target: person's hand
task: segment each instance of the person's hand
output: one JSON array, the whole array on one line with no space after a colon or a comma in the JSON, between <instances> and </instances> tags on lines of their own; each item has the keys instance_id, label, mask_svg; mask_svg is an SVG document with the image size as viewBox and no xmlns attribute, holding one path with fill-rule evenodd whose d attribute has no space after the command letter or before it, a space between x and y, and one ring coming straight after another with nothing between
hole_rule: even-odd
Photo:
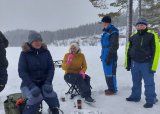
<instances>
[{"instance_id":1,"label":"person's hand","mask_svg":"<svg viewBox=\"0 0 160 114\"><path fill-rule=\"evenodd\" d=\"M130 71L130 67L126 67L127 71Z\"/></svg>"},{"instance_id":2,"label":"person's hand","mask_svg":"<svg viewBox=\"0 0 160 114\"><path fill-rule=\"evenodd\" d=\"M40 95L41 91L39 88L39 87L36 86L34 87L30 90L32 95L35 97L38 97Z\"/></svg>"},{"instance_id":3,"label":"person's hand","mask_svg":"<svg viewBox=\"0 0 160 114\"><path fill-rule=\"evenodd\" d=\"M106 64L109 65L111 64L111 57L109 55L106 59Z\"/></svg>"},{"instance_id":4,"label":"person's hand","mask_svg":"<svg viewBox=\"0 0 160 114\"><path fill-rule=\"evenodd\" d=\"M157 71L150 70L150 73L155 73Z\"/></svg>"},{"instance_id":5,"label":"person's hand","mask_svg":"<svg viewBox=\"0 0 160 114\"><path fill-rule=\"evenodd\" d=\"M52 85L46 84L45 83L42 87L42 88L46 93L50 93L54 90L53 89Z\"/></svg>"},{"instance_id":6,"label":"person's hand","mask_svg":"<svg viewBox=\"0 0 160 114\"><path fill-rule=\"evenodd\" d=\"M112 53L109 53L106 59L106 64L109 65L111 64L112 60Z\"/></svg>"},{"instance_id":7,"label":"person's hand","mask_svg":"<svg viewBox=\"0 0 160 114\"><path fill-rule=\"evenodd\" d=\"M111 59L109 58L106 59L106 64L109 65L111 64Z\"/></svg>"},{"instance_id":8,"label":"person's hand","mask_svg":"<svg viewBox=\"0 0 160 114\"><path fill-rule=\"evenodd\" d=\"M71 64L74 56L73 54L69 54L67 60L67 64Z\"/></svg>"},{"instance_id":9,"label":"person's hand","mask_svg":"<svg viewBox=\"0 0 160 114\"><path fill-rule=\"evenodd\" d=\"M100 56L100 60L102 61L102 56Z\"/></svg>"},{"instance_id":10,"label":"person's hand","mask_svg":"<svg viewBox=\"0 0 160 114\"><path fill-rule=\"evenodd\" d=\"M86 75L82 70L79 72L84 80L86 77Z\"/></svg>"}]
</instances>

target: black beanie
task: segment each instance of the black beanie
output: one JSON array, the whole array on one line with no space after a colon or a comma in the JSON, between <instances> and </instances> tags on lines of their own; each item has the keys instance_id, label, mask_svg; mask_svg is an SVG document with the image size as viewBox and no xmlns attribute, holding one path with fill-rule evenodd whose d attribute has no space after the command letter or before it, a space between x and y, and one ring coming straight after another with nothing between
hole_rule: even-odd
<instances>
[{"instance_id":1,"label":"black beanie","mask_svg":"<svg viewBox=\"0 0 160 114\"><path fill-rule=\"evenodd\" d=\"M101 22L110 23L111 23L111 17L109 16L104 16L101 21Z\"/></svg>"}]
</instances>

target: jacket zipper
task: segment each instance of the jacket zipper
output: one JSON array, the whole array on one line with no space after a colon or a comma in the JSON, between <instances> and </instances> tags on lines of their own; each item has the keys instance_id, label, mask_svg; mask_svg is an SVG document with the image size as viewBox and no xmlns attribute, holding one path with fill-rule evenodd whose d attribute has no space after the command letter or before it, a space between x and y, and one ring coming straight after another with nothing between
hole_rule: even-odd
<instances>
[{"instance_id":1,"label":"jacket zipper","mask_svg":"<svg viewBox=\"0 0 160 114\"><path fill-rule=\"evenodd\" d=\"M141 42L140 46L141 45L142 48L143 40L144 38L142 36Z\"/></svg>"}]
</instances>

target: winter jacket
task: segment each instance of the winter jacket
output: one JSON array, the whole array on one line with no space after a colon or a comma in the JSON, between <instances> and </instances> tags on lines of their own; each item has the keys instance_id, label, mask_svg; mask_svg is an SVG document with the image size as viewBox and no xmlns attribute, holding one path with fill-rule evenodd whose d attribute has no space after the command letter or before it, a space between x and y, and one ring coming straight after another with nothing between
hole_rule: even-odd
<instances>
[{"instance_id":1,"label":"winter jacket","mask_svg":"<svg viewBox=\"0 0 160 114\"><path fill-rule=\"evenodd\" d=\"M86 71L87 67L87 66L84 54L80 53L78 53L74 54L74 56L71 64L67 64L68 55L71 53L66 53L68 54L65 54L63 61L62 68L65 72L65 74L69 73L73 73L77 74L78 73L82 70L84 73Z\"/></svg>"},{"instance_id":2,"label":"winter jacket","mask_svg":"<svg viewBox=\"0 0 160 114\"><path fill-rule=\"evenodd\" d=\"M101 53L101 57L102 61L106 62L108 58L109 59L116 57L117 57L117 51L119 47L119 33L118 29L114 27L115 26L111 24L110 23L108 27L103 29L104 32L102 36L101 37L101 44L102 48Z\"/></svg>"},{"instance_id":3,"label":"winter jacket","mask_svg":"<svg viewBox=\"0 0 160 114\"><path fill-rule=\"evenodd\" d=\"M154 32L153 32L150 30L146 29L140 32L141 31L139 31L132 35L129 39L129 41L126 52L125 66L128 70L130 69L131 61L132 60L139 63L144 63L146 62L151 63L151 71L156 71L158 63L159 55L160 48L159 47L159 42L158 35Z\"/></svg>"},{"instance_id":4,"label":"winter jacket","mask_svg":"<svg viewBox=\"0 0 160 114\"><path fill-rule=\"evenodd\" d=\"M55 70L52 58L50 53L47 49L46 45L44 43L40 49L35 49L30 46L30 44L26 43L22 46L23 51L21 52L18 65L18 69L19 75L22 80L22 82L21 87L26 86L30 87L28 88L32 88L36 85L40 86L44 84L52 84L52 82L54 74L54 70Z\"/></svg>"},{"instance_id":5,"label":"winter jacket","mask_svg":"<svg viewBox=\"0 0 160 114\"><path fill-rule=\"evenodd\" d=\"M4 85L5 84L7 83L8 74L7 73L8 62L6 56L6 52L5 48L8 47L8 41L2 33L1 31L0 34L0 84Z\"/></svg>"},{"instance_id":6,"label":"winter jacket","mask_svg":"<svg viewBox=\"0 0 160 114\"><path fill-rule=\"evenodd\" d=\"M8 66L8 62L6 58L6 52L5 48L8 47L8 41L2 33L1 31L0 33L0 67L7 67Z\"/></svg>"}]
</instances>

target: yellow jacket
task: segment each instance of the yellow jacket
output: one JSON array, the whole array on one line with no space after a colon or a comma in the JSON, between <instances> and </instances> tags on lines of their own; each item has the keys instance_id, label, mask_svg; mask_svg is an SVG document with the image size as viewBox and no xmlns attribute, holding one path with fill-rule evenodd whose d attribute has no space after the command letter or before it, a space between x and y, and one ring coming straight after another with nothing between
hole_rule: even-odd
<instances>
[{"instance_id":1,"label":"yellow jacket","mask_svg":"<svg viewBox=\"0 0 160 114\"><path fill-rule=\"evenodd\" d=\"M75 74L80 72L82 70L84 73L86 71L87 67L87 66L84 54L80 53L78 53L74 54L74 56L71 64L67 64L68 55L71 53L66 53L68 54L65 54L63 61L62 68L65 72L65 74L70 73L75 73Z\"/></svg>"}]
</instances>

